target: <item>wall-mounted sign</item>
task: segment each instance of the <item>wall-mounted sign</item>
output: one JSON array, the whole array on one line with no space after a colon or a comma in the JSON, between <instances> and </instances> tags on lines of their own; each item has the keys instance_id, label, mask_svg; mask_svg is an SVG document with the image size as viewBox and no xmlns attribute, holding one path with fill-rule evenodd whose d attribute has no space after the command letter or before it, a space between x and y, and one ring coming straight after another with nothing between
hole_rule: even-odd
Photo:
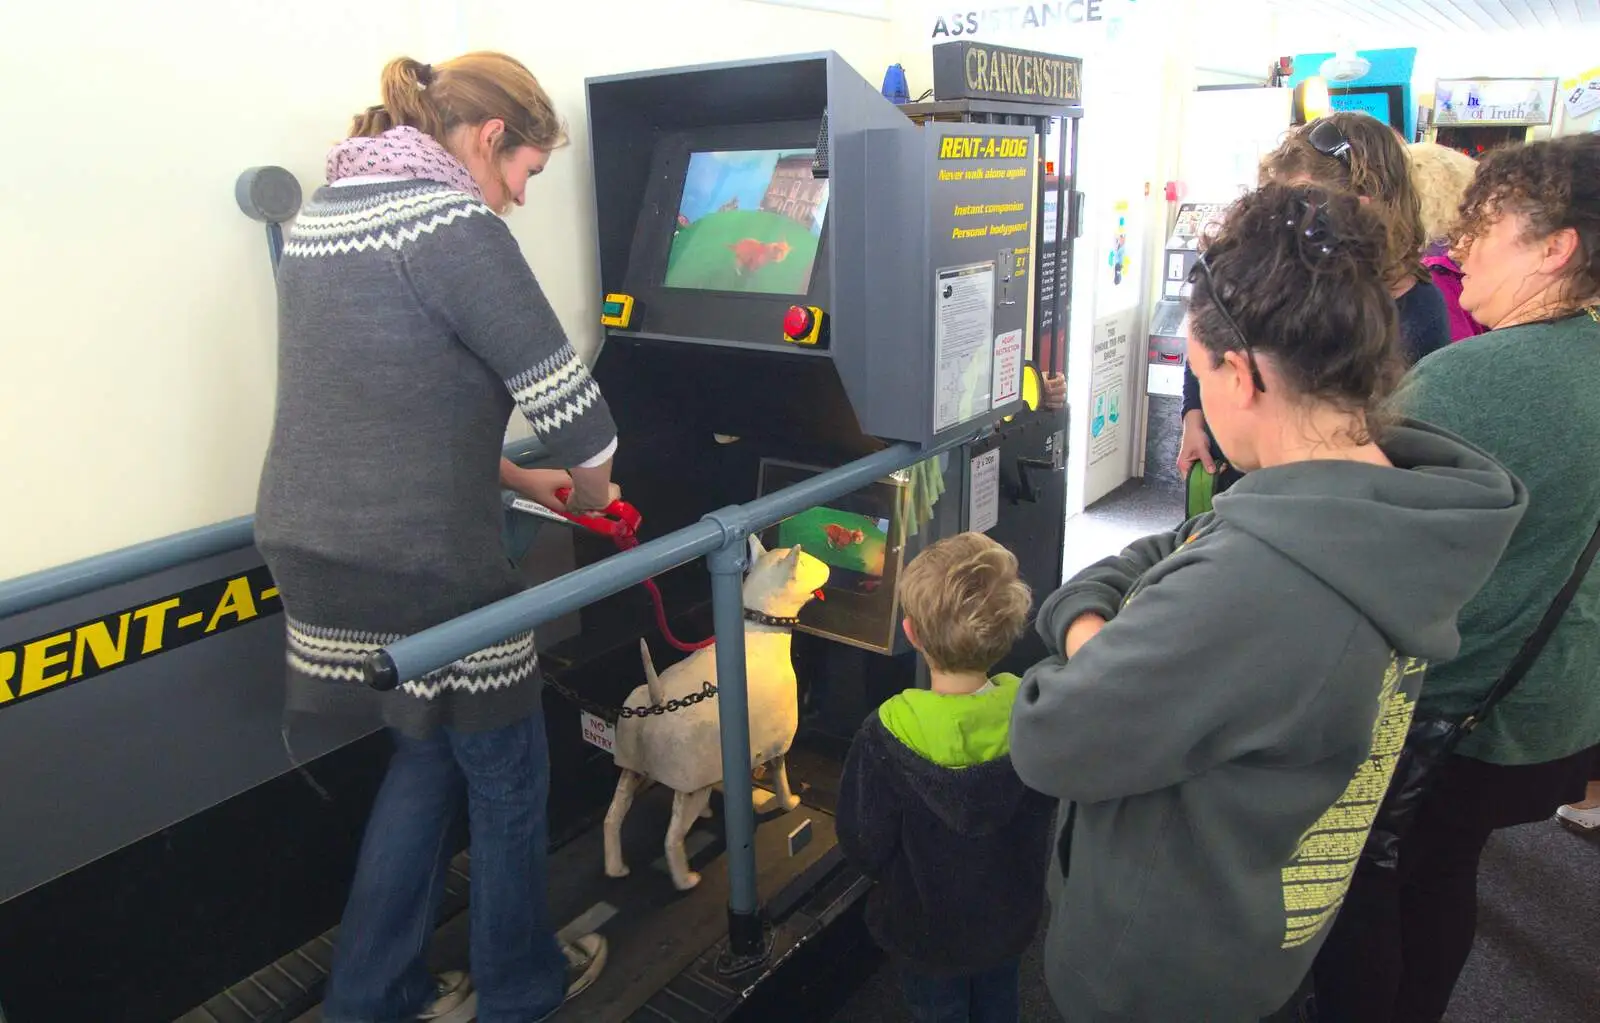
<instances>
[{"instance_id":1,"label":"wall-mounted sign","mask_svg":"<svg viewBox=\"0 0 1600 1023\"><path fill-rule=\"evenodd\" d=\"M1600 131L1600 66L1562 82L1562 99L1563 113L1560 134L1566 135Z\"/></svg>"},{"instance_id":2,"label":"wall-mounted sign","mask_svg":"<svg viewBox=\"0 0 1600 1023\"><path fill-rule=\"evenodd\" d=\"M1566 101L1566 115L1573 117L1581 117L1600 109L1600 71L1585 81L1580 82L1569 89Z\"/></svg>"},{"instance_id":3,"label":"wall-mounted sign","mask_svg":"<svg viewBox=\"0 0 1600 1023\"><path fill-rule=\"evenodd\" d=\"M932 49L935 99L986 99L1033 103L1076 104L1081 102L1082 59L963 40L936 44Z\"/></svg>"},{"instance_id":4,"label":"wall-mounted sign","mask_svg":"<svg viewBox=\"0 0 1600 1023\"><path fill-rule=\"evenodd\" d=\"M1106 0L1057 0L1057 2L1041 2L963 11L936 15L930 36L936 38L948 38L1010 32L1054 29L1070 25L1104 21Z\"/></svg>"},{"instance_id":5,"label":"wall-mounted sign","mask_svg":"<svg viewBox=\"0 0 1600 1023\"><path fill-rule=\"evenodd\" d=\"M1349 111L1365 113L1404 133L1407 125L1407 112L1404 94L1405 90L1400 85L1385 85L1342 88L1330 88L1330 106L1337 111Z\"/></svg>"},{"instance_id":6,"label":"wall-mounted sign","mask_svg":"<svg viewBox=\"0 0 1600 1023\"><path fill-rule=\"evenodd\" d=\"M1553 121L1558 83L1556 78L1533 79L1484 79L1438 80L1435 88L1434 121L1437 126L1547 126Z\"/></svg>"}]
</instances>

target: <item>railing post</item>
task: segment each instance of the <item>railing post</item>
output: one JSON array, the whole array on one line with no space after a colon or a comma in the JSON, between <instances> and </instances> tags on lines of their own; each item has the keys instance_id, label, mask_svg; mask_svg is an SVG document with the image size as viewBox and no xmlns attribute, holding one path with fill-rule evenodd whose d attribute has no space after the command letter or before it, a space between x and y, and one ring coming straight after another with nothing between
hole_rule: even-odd
<instances>
[{"instance_id":1,"label":"railing post","mask_svg":"<svg viewBox=\"0 0 1600 1023\"><path fill-rule=\"evenodd\" d=\"M723 527L723 544L707 556L712 585L726 839L729 873L728 921L731 971L763 959L767 952L765 923L762 917L756 878L755 839L742 588L748 562L746 530L727 520L737 518L737 508L706 517Z\"/></svg>"}]
</instances>

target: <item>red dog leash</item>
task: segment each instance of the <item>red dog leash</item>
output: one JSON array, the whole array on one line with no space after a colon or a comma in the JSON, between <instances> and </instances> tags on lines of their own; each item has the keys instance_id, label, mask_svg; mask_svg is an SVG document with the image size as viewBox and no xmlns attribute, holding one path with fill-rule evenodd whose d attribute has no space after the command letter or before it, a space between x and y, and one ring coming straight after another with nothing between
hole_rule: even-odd
<instances>
[{"instance_id":1,"label":"red dog leash","mask_svg":"<svg viewBox=\"0 0 1600 1023\"><path fill-rule=\"evenodd\" d=\"M639 546L638 530L643 518L636 508L627 502L619 499L600 511L575 514L560 512L566 519L596 534L611 538L619 551L626 551ZM697 643L686 643L676 638L670 630L661 593L653 579L647 578L641 583L650 594L659 630L670 645L681 652L690 653L707 647L715 643L715 635ZM570 488L561 488L555 493L559 501L566 502L571 494Z\"/></svg>"}]
</instances>

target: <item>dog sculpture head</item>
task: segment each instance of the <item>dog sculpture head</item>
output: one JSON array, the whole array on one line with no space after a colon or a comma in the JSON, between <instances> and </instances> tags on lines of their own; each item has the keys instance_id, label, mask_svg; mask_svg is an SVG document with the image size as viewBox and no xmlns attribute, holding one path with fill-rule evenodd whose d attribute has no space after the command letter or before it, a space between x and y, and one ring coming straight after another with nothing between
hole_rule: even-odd
<instances>
[{"instance_id":1,"label":"dog sculpture head","mask_svg":"<svg viewBox=\"0 0 1600 1023\"><path fill-rule=\"evenodd\" d=\"M830 574L828 566L797 547L767 551L754 535L749 540L749 568L743 588L744 607L776 617L792 617L826 585Z\"/></svg>"}]
</instances>

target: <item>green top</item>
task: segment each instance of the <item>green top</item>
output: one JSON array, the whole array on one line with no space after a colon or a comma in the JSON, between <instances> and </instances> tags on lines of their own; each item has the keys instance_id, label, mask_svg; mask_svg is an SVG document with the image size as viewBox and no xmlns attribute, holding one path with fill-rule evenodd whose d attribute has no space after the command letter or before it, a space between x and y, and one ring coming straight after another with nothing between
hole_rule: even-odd
<instances>
[{"instance_id":1,"label":"green top","mask_svg":"<svg viewBox=\"0 0 1600 1023\"><path fill-rule=\"evenodd\" d=\"M998 674L991 680L994 687L971 694L942 694L927 690L907 690L884 702L879 709L879 717L886 729L909 749L937 765L949 768L965 768L988 762L1008 754L1011 710L1021 681L1013 674Z\"/></svg>"},{"instance_id":2,"label":"green top","mask_svg":"<svg viewBox=\"0 0 1600 1023\"><path fill-rule=\"evenodd\" d=\"M1529 507L1494 574L1458 617L1463 644L1456 660L1430 666L1417 714L1465 715L1481 700L1531 634L1567 578L1600 519L1600 322L1585 314L1555 322L1502 329L1441 349L1418 364L1401 390L1400 401L1406 414L1450 430L1495 456L1528 487ZM1591 573L1532 669L1459 749L1466 756L1496 764L1525 765L1562 759L1600 742L1600 568Z\"/></svg>"}]
</instances>

